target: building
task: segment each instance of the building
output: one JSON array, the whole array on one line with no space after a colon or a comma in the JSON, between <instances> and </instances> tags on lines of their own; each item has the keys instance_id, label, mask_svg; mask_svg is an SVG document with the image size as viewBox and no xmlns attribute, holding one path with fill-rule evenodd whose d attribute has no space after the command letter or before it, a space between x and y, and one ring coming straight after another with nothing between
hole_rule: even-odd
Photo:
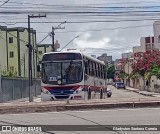
<instances>
[{"instance_id":1,"label":"building","mask_svg":"<svg viewBox=\"0 0 160 134\"><path fill-rule=\"evenodd\" d=\"M132 57L133 55L133 53L131 52L127 53L122 53L121 57L122 55L122 59L128 59Z\"/></svg>"},{"instance_id":2,"label":"building","mask_svg":"<svg viewBox=\"0 0 160 134\"><path fill-rule=\"evenodd\" d=\"M42 59L43 54L47 52L51 52L52 50L51 45L53 44L38 44L37 46L38 50L37 48L37 53L38 57L37 57L40 62Z\"/></svg>"},{"instance_id":3,"label":"building","mask_svg":"<svg viewBox=\"0 0 160 134\"><path fill-rule=\"evenodd\" d=\"M13 70L17 72L17 76L22 77L28 77L28 49L26 45L28 44L28 29L26 28L21 27L18 27L14 28L8 28L7 30L8 48L8 65L10 70L13 71ZM34 49L36 46L36 31L32 29L31 30L31 44L33 48L32 55L32 64L33 72L32 70L33 78L36 78L36 68L37 62L36 57L37 57L35 52Z\"/></svg>"},{"instance_id":4,"label":"building","mask_svg":"<svg viewBox=\"0 0 160 134\"><path fill-rule=\"evenodd\" d=\"M19 77L28 77L28 49L26 45L28 44L28 28L21 27L9 28L0 26L0 41L1 57L3 57L1 61L2 67L2 71L6 70L8 72L13 72ZM33 48L32 59L32 69L33 67L32 75L33 73L33 78L36 78L37 76L36 66L38 61L37 60L37 53L35 53L36 41L36 30L31 29L31 44Z\"/></svg>"},{"instance_id":5,"label":"building","mask_svg":"<svg viewBox=\"0 0 160 134\"><path fill-rule=\"evenodd\" d=\"M7 27L5 26L0 26L0 57L1 67L2 71L5 70L9 69L8 68L8 60L7 49L8 51L7 45L8 47L7 42L8 44L7 39L7 31L6 33Z\"/></svg>"},{"instance_id":6,"label":"building","mask_svg":"<svg viewBox=\"0 0 160 134\"><path fill-rule=\"evenodd\" d=\"M153 28L154 38L155 48L156 48L160 49L160 21L155 21L153 24Z\"/></svg>"},{"instance_id":7,"label":"building","mask_svg":"<svg viewBox=\"0 0 160 134\"><path fill-rule=\"evenodd\" d=\"M105 53L100 56L96 58L102 61L104 61L104 63L108 66L111 62L112 64L112 56L107 56L107 54Z\"/></svg>"},{"instance_id":8,"label":"building","mask_svg":"<svg viewBox=\"0 0 160 134\"><path fill-rule=\"evenodd\" d=\"M155 46L154 41L154 37L152 36L148 36L150 37L141 37L140 42L140 46L137 46L133 47L133 53L145 52L149 50L152 50L157 48L157 46Z\"/></svg>"},{"instance_id":9,"label":"building","mask_svg":"<svg viewBox=\"0 0 160 134\"><path fill-rule=\"evenodd\" d=\"M96 55L92 55L90 56L96 58Z\"/></svg>"}]
</instances>

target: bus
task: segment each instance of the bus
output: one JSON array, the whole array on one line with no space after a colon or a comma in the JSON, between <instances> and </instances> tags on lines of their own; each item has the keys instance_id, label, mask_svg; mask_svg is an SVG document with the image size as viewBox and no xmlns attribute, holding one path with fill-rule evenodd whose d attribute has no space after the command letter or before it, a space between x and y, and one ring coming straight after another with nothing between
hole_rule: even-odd
<instances>
[{"instance_id":1,"label":"bus","mask_svg":"<svg viewBox=\"0 0 160 134\"><path fill-rule=\"evenodd\" d=\"M41 71L41 100L44 101L56 100L65 99L85 99L83 100L90 99L101 99L106 98L106 96L110 97L111 95L112 94L107 94L107 85L105 65L104 62L80 52L51 52L47 53L44 53L42 59L41 64L41 68L39 64L37 67L37 71Z\"/></svg>"}]
</instances>

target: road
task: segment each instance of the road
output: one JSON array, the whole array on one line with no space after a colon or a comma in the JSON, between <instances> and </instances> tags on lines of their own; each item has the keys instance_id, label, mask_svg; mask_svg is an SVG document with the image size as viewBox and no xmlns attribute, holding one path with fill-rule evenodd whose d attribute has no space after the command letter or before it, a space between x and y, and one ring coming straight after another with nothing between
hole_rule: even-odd
<instances>
[{"instance_id":1,"label":"road","mask_svg":"<svg viewBox=\"0 0 160 134\"><path fill-rule=\"evenodd\" d=\"M139 94L129 90L125 89L118 89L113 86L109 85L108 88L112 89L113 95L112 94L112 99L119 98L150 98L150 97Z\"/></svg>"},{"instance_id":2,"label":"road","mask_svg":"<svg viewBox=\"0 0 160 134\"><path fill-rule=\"evenodd\" d=\"M94 127L100 128L102 124L103 125L155 125L159 125L160 123L160 108L139 108L135 109L118 109L102 110L82 111L76 111L58 112L40 113L20 114L14 114L0 115L0 125L52 125L97 125ZM159 134L160 132L160 131L135 131L104 131L96 131L92 132L88 131L79 131L77 132L72 130L67 132L61 131L51 132L33 132L31 133L42 134L40 133L47 134L55 134L53 133L60 134ZM27 132L5 132L11 134L27 133Z\"/></svg>"},{"instance_id":3,"label":"road","mask_svg":"<svg viewBox=\"0 0 160 134\"><path fill-rule=\"evenodd\" d=\"M133 98L137 99L144 98L144 99L151 98L155 98L150 96L145 96L134 92L126 89L118 89L113 86L109 85L108 88L112 89L113 94L111 98L106 98L112 100L118 99L116 100L121 99L126 99L124 98L129 99ZM28 102L28 98L24 98L24 99L15 100L13 101L9 101L9 103L24 102ZM41 100L40 96L39 96L35 98L34 97L34 102L40 102Z\"/></svg>"}]
</instances>

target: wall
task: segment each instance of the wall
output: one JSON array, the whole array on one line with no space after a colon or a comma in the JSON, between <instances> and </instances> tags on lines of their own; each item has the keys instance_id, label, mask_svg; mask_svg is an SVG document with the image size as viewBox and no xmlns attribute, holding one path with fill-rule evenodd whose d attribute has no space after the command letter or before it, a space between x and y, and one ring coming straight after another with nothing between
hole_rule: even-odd
<instances>
[{"instance_id":1,"label":"wall","mask_svg":"<svg viewBox=\"0 0 160 134\"><path fill-rule=\"evenodd\" d=\"M2 86L2 95L1 102L4 102L18 99L25 98L29 96L29 88L28 79L24 78L5 78L3 77L1 82ZM34 79L33 82L33 92L34 96L40 95L41 90L40 85L40 80L38 79Z\"/></svg>"},{"instance_id":2,"label":"wall","mask_svg":"<svg viewBox=\"0 0 160 134\"><path fill-rule=\"evenodd\" d=\"M160 94L160 82L159 78L158 80L156 76L152 76L150 82L150 83L149 91L155 92L159 92Z\"/></svg>"}]
</instances>

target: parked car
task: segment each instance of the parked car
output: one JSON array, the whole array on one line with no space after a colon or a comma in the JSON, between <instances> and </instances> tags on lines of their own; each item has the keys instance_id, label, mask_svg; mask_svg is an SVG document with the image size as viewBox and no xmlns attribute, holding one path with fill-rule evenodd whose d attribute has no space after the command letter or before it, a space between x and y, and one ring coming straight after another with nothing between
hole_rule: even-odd
<instances>
[{"instance_id":1,"label":"parked car","mask_svg":"<svg viewBox=\"0 0 160 134\"><path fill-rule=\"evenodd\" d=\"M107 89L107 97L111 97L112 95L112 90L108 88Z\"/></svg>"},{"instance_id":2,"label":"parked car","mask_svg":"<svg viewBox=\"0 0 160 134\"><path fill-rule=\"evenodd\" d=\"M116 82L115 86L117 89L120 88L124 88L125 90L126 87L124 83L122 82Z\"/></svg>"}]
</instances>

